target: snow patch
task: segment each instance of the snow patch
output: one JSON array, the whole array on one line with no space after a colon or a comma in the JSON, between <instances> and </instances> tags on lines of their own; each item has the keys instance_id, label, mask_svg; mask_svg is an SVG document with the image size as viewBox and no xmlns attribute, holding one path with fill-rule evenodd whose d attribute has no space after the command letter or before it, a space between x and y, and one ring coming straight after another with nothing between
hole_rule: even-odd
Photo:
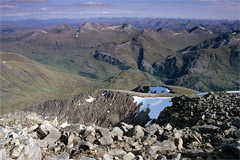
<instances>
[{"instance_id":1,"label":"snow patch","mask_svg":"<svg viewBox=\"0 0 240 160\"><path fill-rule=\"evenodd\" d=\"M67 123L69 122L66 121L65 123L61 124L62 125L59 127L64 128L71 125Z\"/></svg>"},{"instance_id":2,"label":"snow patch","mask_svg":"<svg viewBox=\"0 0 240 160\"><path fill-rule=\"evenodd\" d=\"M208 92L204 92L206 93L201 93L195 94L193 95L203 96L208 94Z\"/></svg>"},{"instance_id":3,"label":"snow patch","mask_svg":"<svg viewBox=\"0 0 240 160\"><path fill-rule=\"evenodd\" d=\"M181 35L183 33L175 33L174 35L176 36L177 35Z\"/></svg>"},{"instance_id":4,"label":"snow patch","mask_svg":"<svg viewBox=\"0 0 240 160\"><path fill-rule=\"evenodd\" d=\"M89 99L85 99L87 100L85 101L90 103L94 101L96 99L94 98L90 96L89 95Z\"/></svg>"},{"instance_id":5,"label":"snow patch","mask_svg":"<svg viewBox=\"0 0 240 160\"><path fill-rule=\"evenodd\" d=\"M225 93L240 93L240 91L228 91Z\"/></svg>"},{"instance_id":6,"label":"snow patch","mask_svg":"<svg viewBox=\"0 0 240 160\"><path fill-rule=\"evenodd\" d=\"M205 29L204 27L200 27L198 28Z\"/></svg>"},{"instance_id":7,"label":"snow patch","mask_svg":"<svg viewBox=\"0 0 240 160\"><path fill-rule=\"evenodd\" d=\"M137 107L141 102L142 104L142 105L139 110L140 113L142 110L145 111L148 109L150 110L149 115L150 118L153 119L157 119L161 111L163 111L164 108L168 106L172 106L172 102L171 101L172 97L150 97L142 98L144 97L133 96L134 100L133 102L134 104L135 102ZM148 124L150 124L149 122Z\"/></svg>"},{"instance_id":8,"label":"snow patch","mask_svg":"<svg viewBox=\"0 0 240 160\"><path fill-rule=\"evenodd\" d=\"M168 93L171 91L167 88L163 87L149 87L149 92L147 93Z\"/></svg>"}]
</instances>

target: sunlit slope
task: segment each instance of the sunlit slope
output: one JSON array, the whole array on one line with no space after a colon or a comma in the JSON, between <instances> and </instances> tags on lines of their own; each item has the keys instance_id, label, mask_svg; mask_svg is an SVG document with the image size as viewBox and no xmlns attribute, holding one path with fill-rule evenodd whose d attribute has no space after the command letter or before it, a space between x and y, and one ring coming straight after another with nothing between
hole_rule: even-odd
<instances>
[{"instance_id":1,"label":"sunlit slope","mask_svg":"<svg viewBox=\"0 0 240 160\"><path fill-rule=\"evenodd\" d=\"M1 98L1 102L0 113L4 113L10 111L23 107L27 105L38 103L44 100L52 98L61 97L66 97L75 93L78 93L86 90L91 82L85 78L81 77L77 75L70 74L60 71L54 70L50 68L32 61L18 54L14 53L6 53L0 52L1 59L0 62L0 76L1 86L0 90Z\"/></svg>"}]
</instances>

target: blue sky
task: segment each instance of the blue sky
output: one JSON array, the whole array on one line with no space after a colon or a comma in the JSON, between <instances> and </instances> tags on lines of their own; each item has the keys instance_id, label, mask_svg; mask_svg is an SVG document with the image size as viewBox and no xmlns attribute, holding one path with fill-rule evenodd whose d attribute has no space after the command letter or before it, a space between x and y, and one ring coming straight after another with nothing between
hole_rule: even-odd
<instances>
[{"instance_id":1,"label":"blue sky","mask_svg":"<svg viewBox=\"0 0 240 160\"><path fill-rule=\"evenodd\" d=\"M18 19L41 19L64 18L78 19L83 18L110 17L137 17L144 18L142 17L159 18L185 18L208 19L240 19L240 0L0 0L1 18L5 20Z\"/></svg>"}]
</instances>

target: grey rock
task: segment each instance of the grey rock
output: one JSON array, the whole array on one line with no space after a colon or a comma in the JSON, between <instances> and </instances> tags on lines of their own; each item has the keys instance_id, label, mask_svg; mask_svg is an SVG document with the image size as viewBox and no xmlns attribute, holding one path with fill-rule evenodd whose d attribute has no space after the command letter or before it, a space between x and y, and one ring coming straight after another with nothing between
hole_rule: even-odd
<instances>
[{"instance_id":1,"label":"grey rock","mask_svg":"<svg viewBox=\"0 0 240 160\"><path fill-rule=\"evenodd\" d=\"M167 160L166 156L160 155L157 157L157 160Z\"/></svg>"},{"instance_id":2,"label":"grey rock","mask_svg":"<svg viewBox=\"0 0 240 160\"><path fill-rule=\"evenodd\" d=\"M34 125L27 130L28 132L29 133L30 133L37 129L39 126L40 125L36 124Z\"/></svg>"},{"instance_id":3,"label":"grey rock","mask_svg":"<svg viewBox=\"0 0 240 160\"><path fill-rule=\"evenodd\" d=\"M35 141L31 138L29 138L26 143L27 143L27 144L24 148L21 154L18 159L19 160L40 160L42 159L42 155L41 150L35 143Z\"/></svg>"},{"instance_id":4,"label":"grey rock","mask_svg":"<svg viewBox=\"0 0 240 160\"><path fill-rule=\"evenodd\" d=\"M95 149L95 147L92 143L88 142L83 142L80 144L80 148L83 148L85 150L91 150Z\"/></svg>"},{"instance_id":5,"label":"grey rock","mask_svg":"<svg viewBox=\"0 0 240 160\"><path fill-rule=\"evenodd\" d=\"M113 144L113 138L112 140L111 136L104 136L99 139L97 140L99 141L101 145L109 145Z\"/></svg>"},{"instance_id":6,"label":"grey rock","mask_svg":"<svg viewBox=\"0 0 240 160\"><path fill-rule=\"evenodd\" d=\"M96 140L95 133L95 128L92 126L88 126L85 131L83 135L83 137L84 137L86 141L88 141L92 143Z\"/></svg>"},{"instance_id":7,"label":"grey rock","mask_svg":"<svg viewBox=\"0 0 240 160\"><path fill-rule=\"evenodd\" d=\"M62 153L53 157L46 159L49 160L69 160L69 154L65 152Z\"/></svg>"},{"instance_id":8,"label":"grey rock","mask_svg":"<svg viewBox=\"0 0 240 160\"><path fill-rule=\"evenodd\" d=\"M72 148L73 146L73 141L75 137L73 133L70 133L69 138L68 136L68 141L67 148Z\"/></svg>"},{"instance_id":9,"label":"grey rock","mask_svg":"<svg viewBox=\"0 0 240 160\"><path fill-rule=\"evenodd\" d=\"M6 158L6 150L4 149L0 149L0 160L5 160Z\"/></svg>"},{"instance_id":10,"label":"grey rock","mask_svg":"<svg viewBox=\"0 0 240 160\"><path fill-rule=\"evenodd\" d=\"M123 135L123 131L118 127L114 127L112 131L111 130L112 137L118 136L122 137Z\"/></svg>"},{"instance_id":11,"label":"grey rock","mask_svg":"<svg viewBox=\"0 0 240 160\"><path fill-rule=\"evenodd\" d=\"M136 139L144 137L144 132L142 127L138 125L136 126L135 126L133 130L133 134L132 134Z\"/></svg>"},{"instance_id":12,"label":"grey rock","mask_svg":"<svg viewBox=\"0 0 240 160\"><path fill-rule=\"evenodd\" d=\"M181 158L181 153L176 153L172 155L172 160L180 160Z\"/></svg>"},{"instance_id":13,"label":"grey rock","mask_svg":"<svg viewBox=\"0 0 240 160\"><path fill-rule=\"evenodd\" d=\"M109 154L113 156L123 156L127 154L124 150L120 149L111 149L110 151L109 149Z\"/></svg>"},{"instance_id":14,"label":"grey rock","mask_svg":"<svg viewBox=\"0 0 240 160\"><path fill-rule=\"evenodd\" d=\"M121 125L121 129L122 129L124 133L126 133L133 128L133 126L129 124L122 122L119 124Z\"/></svg>"},{"instance_id":15,"label":"grey rock","mask_svg":"<svg viewBox=\"0 0 240 160\"><path fill-rule=\"evenodd\" d=\"M162 152L166 152L166 151L170 152L171 151L175 151L177 147L175 145L172 141L166 140L165 140L161 143L157 143L156 146L157 146L159 151Z\"/></svg>"},{"instance_id":16,"label":"grey rock","mask_svg":"<svg viewBox=\"0 0 240 160\"><path fill-rule=\"evenodd\" d=\"M183 148L183 141L181 137L175 137L174 139L175 145L176 145L178 150L181 151Z\"/></svg>"},{"instance_id":17,"label":"grey rock","mask_svg":"<svg viewBox=\"0 0 240 160\"><path fill-rule=\"evenodd\" d=\"M127 154L123 156L123 160L132 160L136 157L135 156L132 152L131 152L127 153Z\"/></svg>"},{"instance_id":18,"label":"grey rock","mask_svg":"<svg viewBox=\"0 0 240 160\"><path fill-rule=\"evenodd\" d=\"M220 128L213 125L203 125L199 127L199 131L203 133L211 133L215 131L218 131Z\"/></svg>"},{"instance_id":19,"label":"grey rock","mask_svg":"<svg viewBox=\"0 0 240 160\"><path fill-rule=\"evenodd\" d=\"M24 147L23 144L20 145L14 148L12 152L11 157L15 158L19 157Z\"/></svg>"},{"instance_id":20,"label":"grey rock","mask_svg":"<svg viewBox=\"0 0 240 160\"><path fill-rule=\"evenodd\" d=\"M111 134L109 130L110 129L104 128L99 128L99 132L100 132L102 136L111 136Z\"/></svg>"},{"instance_id":21,"label":"grey rock","mask_svg":"<svg viewBox=\"0 0 240 160\"><path fill-rule=\"evenodd\" d=\"M43 140L47 142L48 145L53 144L61 137L61 133L58 131L60 130L58 130L54 128L54 130L53 128L50 132Z\"/></svg>"},{"instance_id":22,"label":"grey rock","mask_svg":"<svg viewBox=\"0 0 240 160\"><path fill-rule=\"evenodd\" d=\"M160 131L159 135L160 134L164 133L163 132L163 131L159 125L154 123L155 124L151 124L145 128L145 132L152 135L156 133L158 131Z\"/></svg>"},{"instance_id":23,"label":"grey rock","mask_svg":"<svg viewBox=\"0 0 240 160\"><path fill-rule=\"evenodd\" d=\"M103 156L103 160L113 160L112 156L108 154L104 154Z\"/></svg>"},{"instance_id":24,"label":"grey rock","mask_svg":"<svg viewBox=\"0 0 240 160\"><path fill-rule=\"evenodd\" d=\"M95 158L84 156L83 156L78 160L97 160Z\"/></svg>"},{"instance_id":25,"label":"grey rock","mask_svg":"<svg viewBox=\"0 0 240 160\"><path fill-rule=\"evenodd\" d=\"M145 145L151 145L157 141L157 136L155 135L151 135L149 134L143 138L146 140L143 141L143 145L147 146Z\"/></svg>"},{"instance_id":26,"label":"grey rock","mask_svg":"<svg viewBox=\"0 0 240 160\"><path fill-rule=\"evenodd\" d=\"M170 123L165 123L164 125L164 129L169 131L172 130L172 127Z\"/></svg>"}]
</instances>

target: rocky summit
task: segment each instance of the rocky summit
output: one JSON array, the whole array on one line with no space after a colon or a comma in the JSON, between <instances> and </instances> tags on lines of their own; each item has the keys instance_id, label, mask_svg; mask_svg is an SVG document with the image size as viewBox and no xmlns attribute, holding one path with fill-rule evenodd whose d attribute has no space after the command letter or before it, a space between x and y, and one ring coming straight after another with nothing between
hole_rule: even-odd
<instances>
[{"instance_id":1,"label":"rocky summit","mask_svg":"<svg viewBox=\"0 0 240 160\"><path fill-rule=\"evenodd\" d=\"M240 109L240 104L239 94L233 93L217 92L219 93L211 93L201 96L183 96L172 98L172 107L167 107L160 113L159 117L146 126L141 126L137 124L129 124L120 121L114 125L104 125L109 127L107 128L100 127L94 124L84 124L71 122L71 123L59 121L57 116L52 116L48 117L32 111L19 111L12 113L5 114L0 117L0 159L35 160L39 160L43 159L50 160L67 160L71 159L82 160L158 160L172 159L176 160L183 159L239 159L240 147L240 121L239 117ZM94 101L89 97L87 101Z\"/></svg>"}]
</instances>

